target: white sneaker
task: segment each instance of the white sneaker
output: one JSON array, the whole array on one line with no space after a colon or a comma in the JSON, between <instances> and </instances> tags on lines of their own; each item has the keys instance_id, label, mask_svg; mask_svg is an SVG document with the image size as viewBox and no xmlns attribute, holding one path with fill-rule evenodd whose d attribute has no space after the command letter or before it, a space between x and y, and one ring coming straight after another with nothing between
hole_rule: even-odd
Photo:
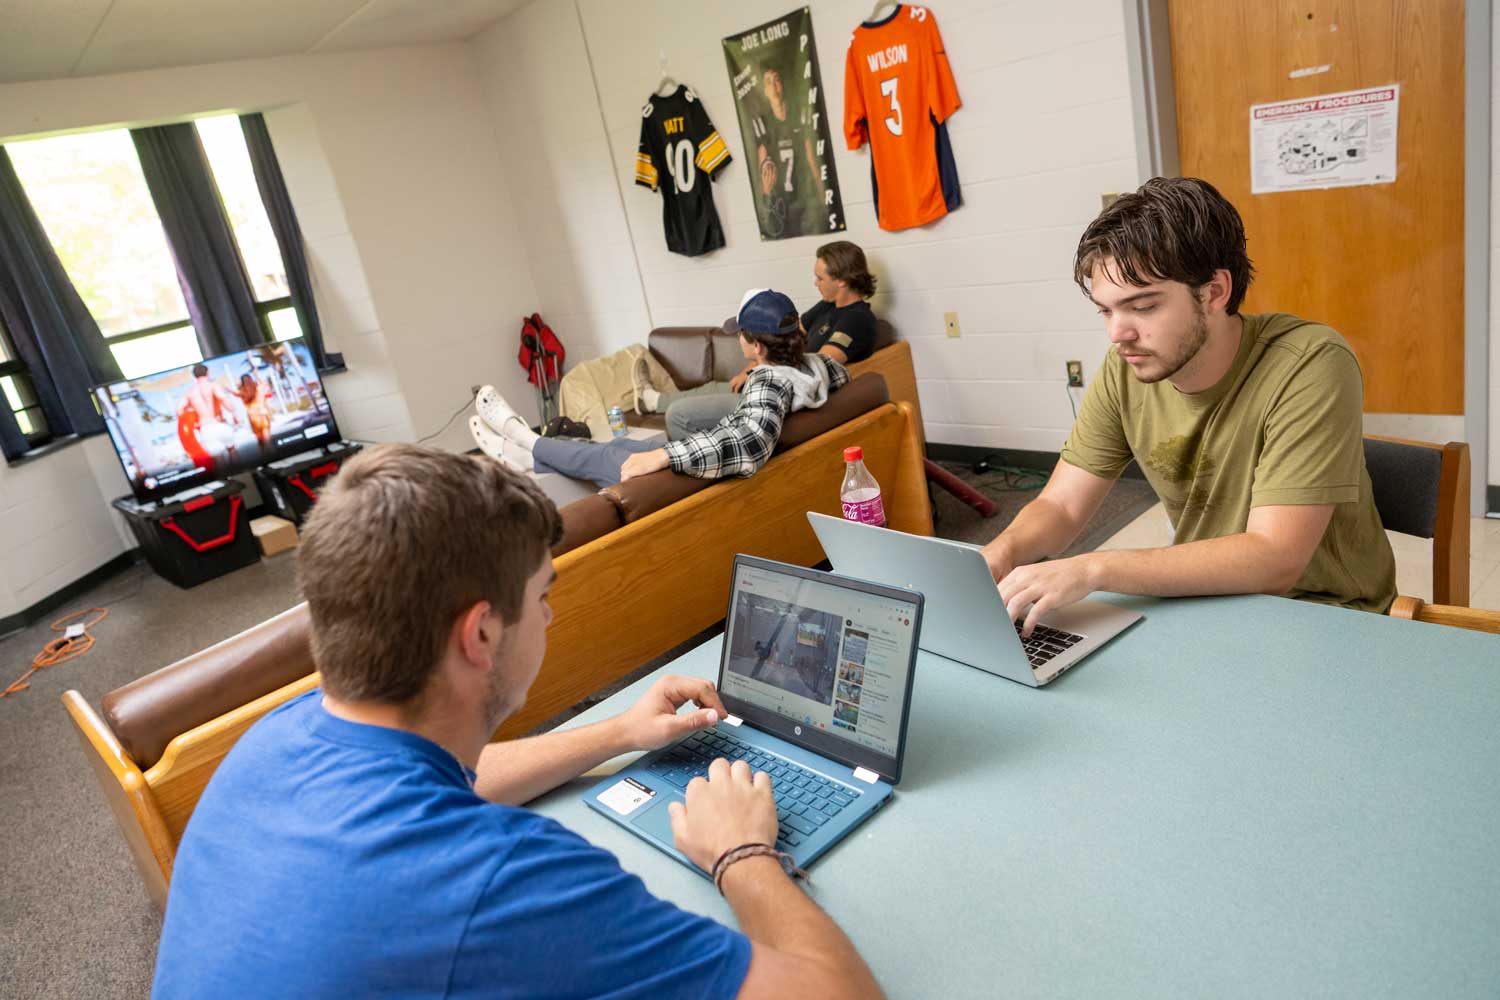
<instances>
[{"instance_id":1,"label":"white sneaker","mask_svg":"<svg viewBox=\"0 0 1500 1000\"><path fill-rule=\"evenodd\" d=\"M508 404L493 386L485 385L476 396L476 411L485 424L492 430L525 446L529 450L537 437L525 420Z\"/></svg>"},{"instance_id":2,"label":"white sneaker","mask_svg":"<svg viewBox=\"0 0 1500 1000\"><path fill-rule=\"evenodd\" d=\"M477 445L484 454L498 461L510 471L522 474L528 474L534 469L530 453L517 444L491 430L478 415L469 417L469 428L472 436Z\"/></svg>"}]
</instances>

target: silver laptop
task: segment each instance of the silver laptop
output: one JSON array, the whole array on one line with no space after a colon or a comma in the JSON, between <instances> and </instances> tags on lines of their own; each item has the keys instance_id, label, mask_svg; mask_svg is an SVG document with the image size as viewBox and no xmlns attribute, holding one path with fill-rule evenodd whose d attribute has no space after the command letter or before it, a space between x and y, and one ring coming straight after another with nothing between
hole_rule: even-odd
<instances>
[{"instance_id":1,"label":"silver laptop","mask_svg":"<svg viewBox=\"0 0 1500 1000\"><path fill-rule=\"evenodd\" d=\"M919 641L920 649L1033 687L1046 685L1141 618L1140 613L1100 601L1085 600L1052 612L1023 641L1019 624L1012 622L978 545L909 534L810 512L808 518L835 572L921 592L926 599Z\"/></svg>"}]
</instances>

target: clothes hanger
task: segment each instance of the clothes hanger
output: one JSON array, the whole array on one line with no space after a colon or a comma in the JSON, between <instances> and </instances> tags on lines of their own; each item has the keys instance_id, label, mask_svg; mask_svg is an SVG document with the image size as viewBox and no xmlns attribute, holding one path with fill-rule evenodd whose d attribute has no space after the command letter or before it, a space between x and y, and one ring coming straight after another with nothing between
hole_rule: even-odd
<instances>
[{"instance_id":1,"label":"clothes hanger","mask_svg":"<svg viewBox=\"0 0 1500 1000\"><path fill-rule=\"evenodd\" d=\"M891 0L878 0L870 15L866 20L873 23L881 19L882 15L881 12L885 7L890 7L892 13L900 6L899 2L891 2Z\"/></svg>"},{"instance_id":2,"label":"clothes hanger","mask_svg":"<svg viewBox=\"0 0 1500 1000\"><path fill-rule=\"evenodd\" d=\"M655 95L663 97L669 96L676 91L679 85L677 81L667 73L667 56L664 50L659 50L659 59L662 75L654 90Z\"/></svg>"}]
</instances>

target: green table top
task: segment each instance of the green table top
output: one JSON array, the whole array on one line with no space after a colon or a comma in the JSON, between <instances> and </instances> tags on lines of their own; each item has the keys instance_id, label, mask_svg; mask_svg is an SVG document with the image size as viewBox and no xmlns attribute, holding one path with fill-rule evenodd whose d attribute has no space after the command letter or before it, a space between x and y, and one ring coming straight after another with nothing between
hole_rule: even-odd
<instances>
[{"instance_id":1,"label":"green table top","mask_svg":"<svg viewBox=\"0 0 1500 1000\"><path fill-rule=\"evenodd\" d=\"M1500 637L1268 597L1155 600L1109 596L1147 618L1047 688L1035 690L923 653L918 662L904 774L893 801L815 865L810 893L846 930L892 997L1293 997L1494 997L1500 994ZM734 916L709 883L586 808L580 799L593 778L571 783L532 804L613 853L658 896L732 924ZM667 670L714 678L721 638L689 651ZM593 708L572 724L594 721L633 703L650 677Z\"/></svg>"}]
</instances>

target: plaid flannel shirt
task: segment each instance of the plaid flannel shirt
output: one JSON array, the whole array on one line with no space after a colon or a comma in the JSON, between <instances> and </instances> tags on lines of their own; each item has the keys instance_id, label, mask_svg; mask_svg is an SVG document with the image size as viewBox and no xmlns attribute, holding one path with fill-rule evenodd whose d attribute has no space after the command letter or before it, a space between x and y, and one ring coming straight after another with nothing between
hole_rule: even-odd
<instances>
[{"instance_id":1,"label":"plaid flannel shirt","mask_svg":"<svg viewBox=\"0 0 1500 1000\"><path fill-rule=\"evenodd\" d=\"M794 390L792 382L778 373L780 366L762 366L752 370L748 376L737 408L712 428L668 443L665 448L671 470L697 478L710 479L752 476L770 459L779 439L784 419L793 410ZM826 355L804 355L805 365L823 365L827 372L830 394L850 382L850 375L842 365Z\"/></svg>"}]
</instances>

